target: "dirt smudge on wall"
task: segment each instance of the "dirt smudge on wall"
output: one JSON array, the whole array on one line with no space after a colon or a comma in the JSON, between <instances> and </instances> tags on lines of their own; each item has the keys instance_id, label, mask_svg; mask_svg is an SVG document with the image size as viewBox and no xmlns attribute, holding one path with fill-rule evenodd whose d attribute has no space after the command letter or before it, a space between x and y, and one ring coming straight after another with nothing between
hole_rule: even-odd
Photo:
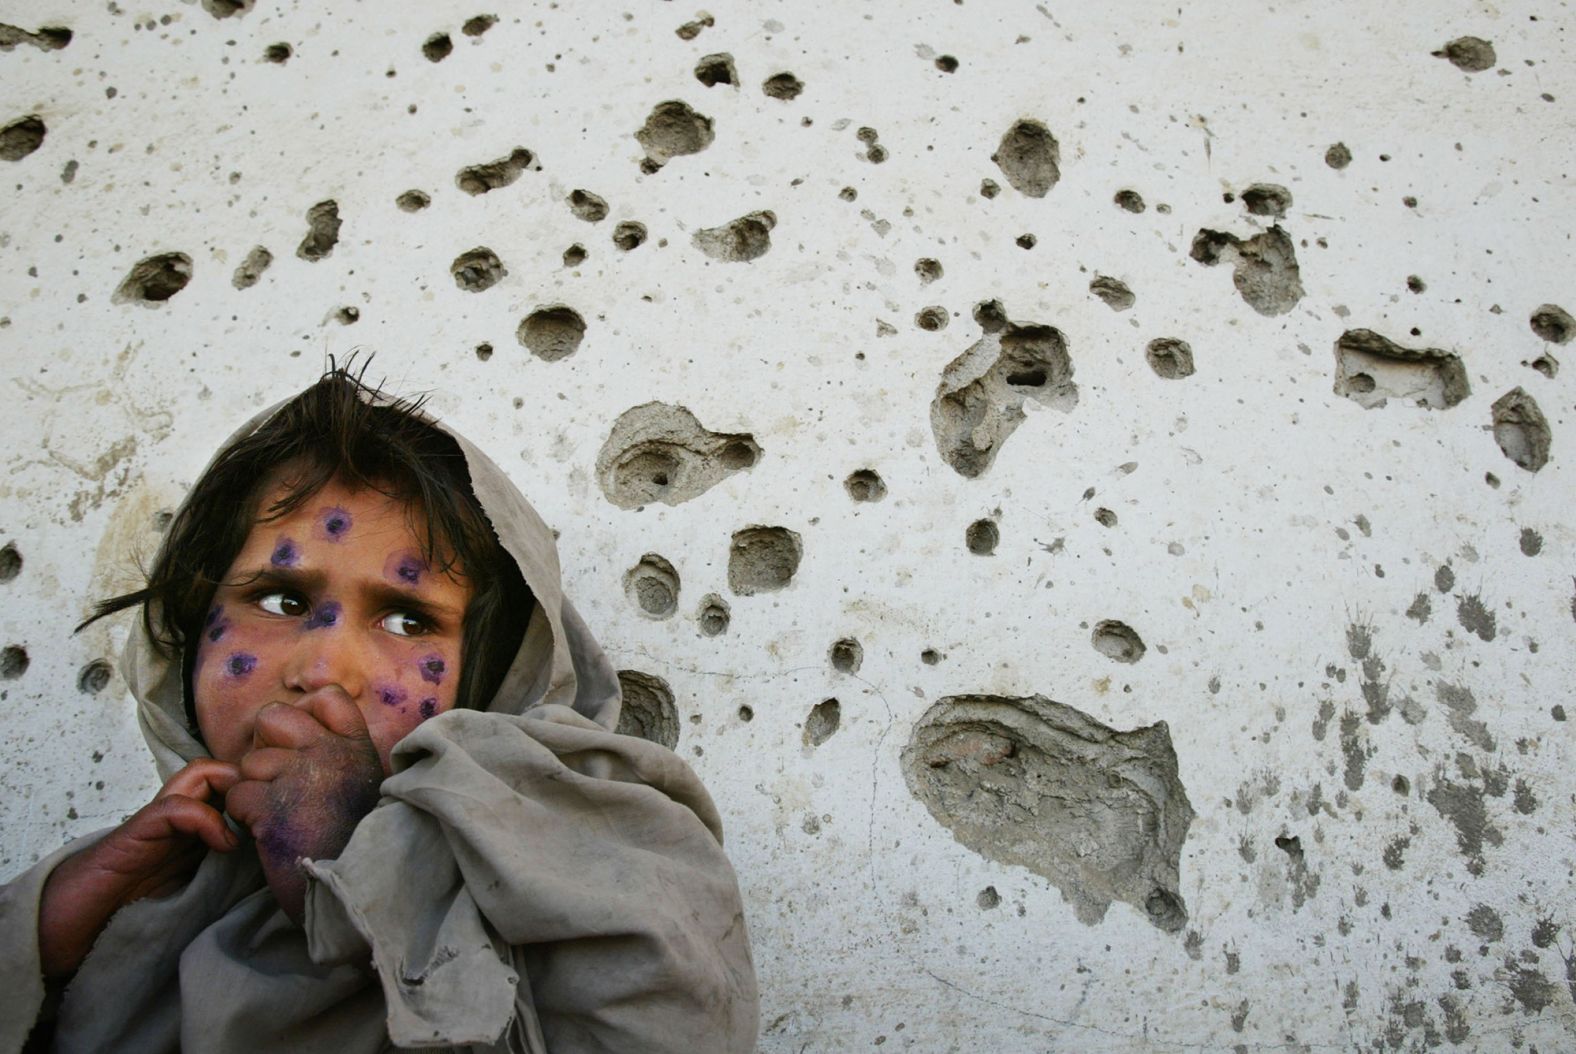
<instances>
[{"instance_id":1,"label":"dirt smudge on wall","mask_svg":"<svg viewBox=\"0 0 1576 1054\"><path fill-rule=\"evenodd\" d=\"M1165 722L1120 732L1073 708L1040 696L1017 698L988 695L961 695L940 699L919 719L902 754L902 767L910 791L961 844L993 861L1025 867L1054 883L1086 925L1100 922L1113 899L1128 903L1166 932L1180 932L1189 917L1178 887L1179 852L1194 814L1178 774L1176 757Z\"/></svg>"}]
</instances>

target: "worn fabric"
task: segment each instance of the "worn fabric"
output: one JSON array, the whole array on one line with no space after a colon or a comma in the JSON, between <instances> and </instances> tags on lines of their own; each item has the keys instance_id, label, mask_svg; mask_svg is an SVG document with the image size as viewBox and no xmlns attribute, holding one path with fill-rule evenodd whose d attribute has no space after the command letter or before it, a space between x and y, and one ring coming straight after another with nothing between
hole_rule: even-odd
<instances>
[{"instance_id":1,"label":"worn fabric","mask_svg":"<svg viewBox=\"0 0 1576 1054\"><path fill-rule=\"evenodd\" d=\"M669 749L615 732L621 699L615 671L564 594L552 533L501 470L459 435L474 491L537 601L520 649L489 708L444 713L420 725L395 748L380 800L336 860L310 862L305 925L299 928L277 907L252 848L208 855L189 884L169 897L130 904L111 919L55 1009L54 1049L61 1051L311 1052L358 1054L407 1047L543 1052L734 1052L754 1049L758 997L737 882L723 849L718 813L694 772ZM37 946L38 898L53 866L103 831L44 860L0 890L0 1053L20 1049L46 1001ZM181 664L160 658L138 624L121 663L162 780L206 752L186 726ZM271 409L246 423L230 443L265 421Z\"/></svg>"}]
</instances>

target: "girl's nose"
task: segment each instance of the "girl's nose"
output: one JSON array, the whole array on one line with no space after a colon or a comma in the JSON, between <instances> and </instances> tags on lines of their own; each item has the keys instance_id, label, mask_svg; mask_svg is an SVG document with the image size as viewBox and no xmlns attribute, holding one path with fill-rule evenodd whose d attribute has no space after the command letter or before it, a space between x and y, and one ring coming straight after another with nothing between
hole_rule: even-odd
<instances>
[{"instance_id":1,"label":"girl's nose","mask_svg":"<svg viewBox=\"0 0 1576 1054\"><path fill-rule=\"evenodd\" d=\"M303 622L298 638L293 644L283 670L284 686L304 695L335 686L352 700L360 699L369 680L368 663L371 657L368 644L351 626L343 624L337 606L331 612L325 607Z\"/></svg>"}]
</instances>

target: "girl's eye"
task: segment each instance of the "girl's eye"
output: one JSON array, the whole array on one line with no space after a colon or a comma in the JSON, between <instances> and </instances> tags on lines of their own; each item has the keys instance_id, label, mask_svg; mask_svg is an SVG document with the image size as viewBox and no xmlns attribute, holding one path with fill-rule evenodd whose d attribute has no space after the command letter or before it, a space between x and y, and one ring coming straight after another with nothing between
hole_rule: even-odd
<instances>
[{"instance_id":1,"label":"girl's eye","mask_svg":"<svg viewBox=\"0 0 1576 1054\"><path fill-rule=\"evenodd\" d=\"M426 632L428 628L427 623L419 617L405 611L396 611L384 617L382 621L383 628L392 633L403 636L418 636Z\"/></svg>"},{"instance_id":2,"label":"girl's eye","mask_svg":"<svg viewBox=\"0 0 1576 1054\"><path fill-rule=\"evenodd\" d=\"M308 614L309 606L301 597L289 592L279 591L265 594L256 599L258 606L271 614L293 617Z\"/></svg>"}]
</instances>

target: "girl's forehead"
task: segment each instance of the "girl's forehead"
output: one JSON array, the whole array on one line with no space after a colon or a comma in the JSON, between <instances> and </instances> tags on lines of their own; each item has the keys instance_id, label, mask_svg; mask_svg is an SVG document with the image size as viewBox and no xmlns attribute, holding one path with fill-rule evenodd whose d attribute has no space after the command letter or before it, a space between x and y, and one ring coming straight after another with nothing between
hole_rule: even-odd
<instances>
[{"instance_id":1,"label":"girl's forehead","mask_svg":"<svg viewBox=\"0 0 1576 1054\"><path fill-rule=\"evenodd\" d=\"M334 480L282 516L269 517L265 511L253 525L243 551L266 551L276 564L291 566L305 559L314 562L384 556L395 551L422 550L424 540L415 530L421 519L410 504L372 489L352 490ZM264 510L285 493L283 486L277 486L260 506Z\"/></svg>"}]
</instances>

